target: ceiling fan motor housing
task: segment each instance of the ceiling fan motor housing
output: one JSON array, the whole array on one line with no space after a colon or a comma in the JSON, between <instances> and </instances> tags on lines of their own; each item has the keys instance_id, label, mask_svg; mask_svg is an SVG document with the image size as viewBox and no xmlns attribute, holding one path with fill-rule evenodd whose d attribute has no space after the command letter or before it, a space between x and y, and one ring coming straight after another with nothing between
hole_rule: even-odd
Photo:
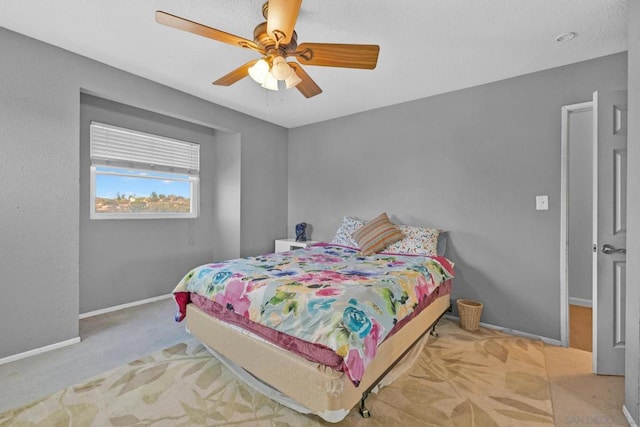
<instances>
[{"instance_id":1,"label":"ceiling fan motor housing","mask_svg":"<svg viewBox=\"0 0 640 427\"><path fill-rule=\"evenodd\" d=\"M263 47L267 55L272 56L281 56L286 58L288 56L294 54L297 48L297 33L293 31L290 42L286 44L278 44L276 40L272 36L267 33L267 22L263 22L255 27L254 32L254 40L259 46Z\"/></svg>"}]
</instances>

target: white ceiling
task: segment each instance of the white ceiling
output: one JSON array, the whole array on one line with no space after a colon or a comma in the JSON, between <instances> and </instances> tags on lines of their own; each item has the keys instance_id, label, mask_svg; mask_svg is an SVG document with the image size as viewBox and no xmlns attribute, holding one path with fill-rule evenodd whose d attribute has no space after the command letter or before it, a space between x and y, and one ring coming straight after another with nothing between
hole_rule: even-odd
<instances>
[{"instance_id":1,"label":"white ceiling","mask_svg":"<svg viewBox=\"0 0 640 427\"><path fill-rule=\"evenodd\" d=\"M252 40L254 27L264 20L261 13L262 0L1 0L0 5L0 26L12 30L227 107L289 128L490 82L627 50L626 0L304 0L296 26L299 42L353 43L378 44L381 48L376 70L367 70L306 66L305 70L323 90L322 94L306 100L296 89L269 92L248 78L228 87L213 86L211 82L250 60L258 58L256 53L155 23L154 11L161 10ZM556 36L569 31L579 34L573 41L562 43L555 42Z\"/></svg>"}]
</instances>

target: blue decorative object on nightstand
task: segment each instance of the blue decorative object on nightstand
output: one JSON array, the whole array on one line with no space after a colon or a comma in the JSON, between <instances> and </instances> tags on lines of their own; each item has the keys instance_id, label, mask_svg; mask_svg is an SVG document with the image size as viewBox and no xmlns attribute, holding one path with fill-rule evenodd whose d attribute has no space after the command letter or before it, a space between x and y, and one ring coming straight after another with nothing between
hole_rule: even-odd
<instances>
[{"instance_id":1,"label":"blue decorative object on nightstand","mask_svg":"<svg viewBox=\"0 0 640 427\"><path fill-rule=\"evenodd\" d=\"M303 222L304 223L300 223L295 226L296 237L296 241L299 242L303 242L307 241L306 230L307 224Z\"/></svg>"}]
</instances>

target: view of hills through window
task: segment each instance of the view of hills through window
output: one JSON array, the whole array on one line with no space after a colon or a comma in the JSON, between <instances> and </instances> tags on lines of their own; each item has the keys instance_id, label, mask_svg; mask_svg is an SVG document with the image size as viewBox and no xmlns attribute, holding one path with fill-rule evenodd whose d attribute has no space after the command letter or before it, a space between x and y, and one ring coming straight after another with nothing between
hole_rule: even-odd
<instances>
[{"instance_id":1,"label":"view of hills through window","mask_svg":"<svg viewBox=\"0 0 640 427\"><path fill-rule=\"evenodd\" d=\"M98 166L95 175L95 213L132 213L161 212L174 213L191 212L191 184L189 175L183 174L176 174L161 172Z\"/></svg>"}]
</instances>

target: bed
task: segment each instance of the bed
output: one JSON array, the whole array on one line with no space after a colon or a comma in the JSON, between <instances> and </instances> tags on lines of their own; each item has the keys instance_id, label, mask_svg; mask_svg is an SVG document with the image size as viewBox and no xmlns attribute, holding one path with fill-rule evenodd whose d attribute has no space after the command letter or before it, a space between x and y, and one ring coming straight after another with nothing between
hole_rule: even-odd
<instances>
[{"instance_id":1,"label":"bed","mask_svg":"<svg viewBox=\"0 0 640 427\"><path fill-rule=\"evenodd\" d=\"M394 246L385 241L384 250L366 254L357 242L340 240L338 233L332 242L295 250L202 265L188 272L173 291L178 307L176 320L186 319L188 330L246 382L278 401L303 413L313 413L330 422L341 421L359 401L362 416L369 416L364 402L368 394L392 379L397 373L411 364L428 338L427 333L449 308L453 265L448 259L437 254L434 246L431 254L388 251ZM409 237L406 229L394 243Z\"/></svg>"}]
</instances>

